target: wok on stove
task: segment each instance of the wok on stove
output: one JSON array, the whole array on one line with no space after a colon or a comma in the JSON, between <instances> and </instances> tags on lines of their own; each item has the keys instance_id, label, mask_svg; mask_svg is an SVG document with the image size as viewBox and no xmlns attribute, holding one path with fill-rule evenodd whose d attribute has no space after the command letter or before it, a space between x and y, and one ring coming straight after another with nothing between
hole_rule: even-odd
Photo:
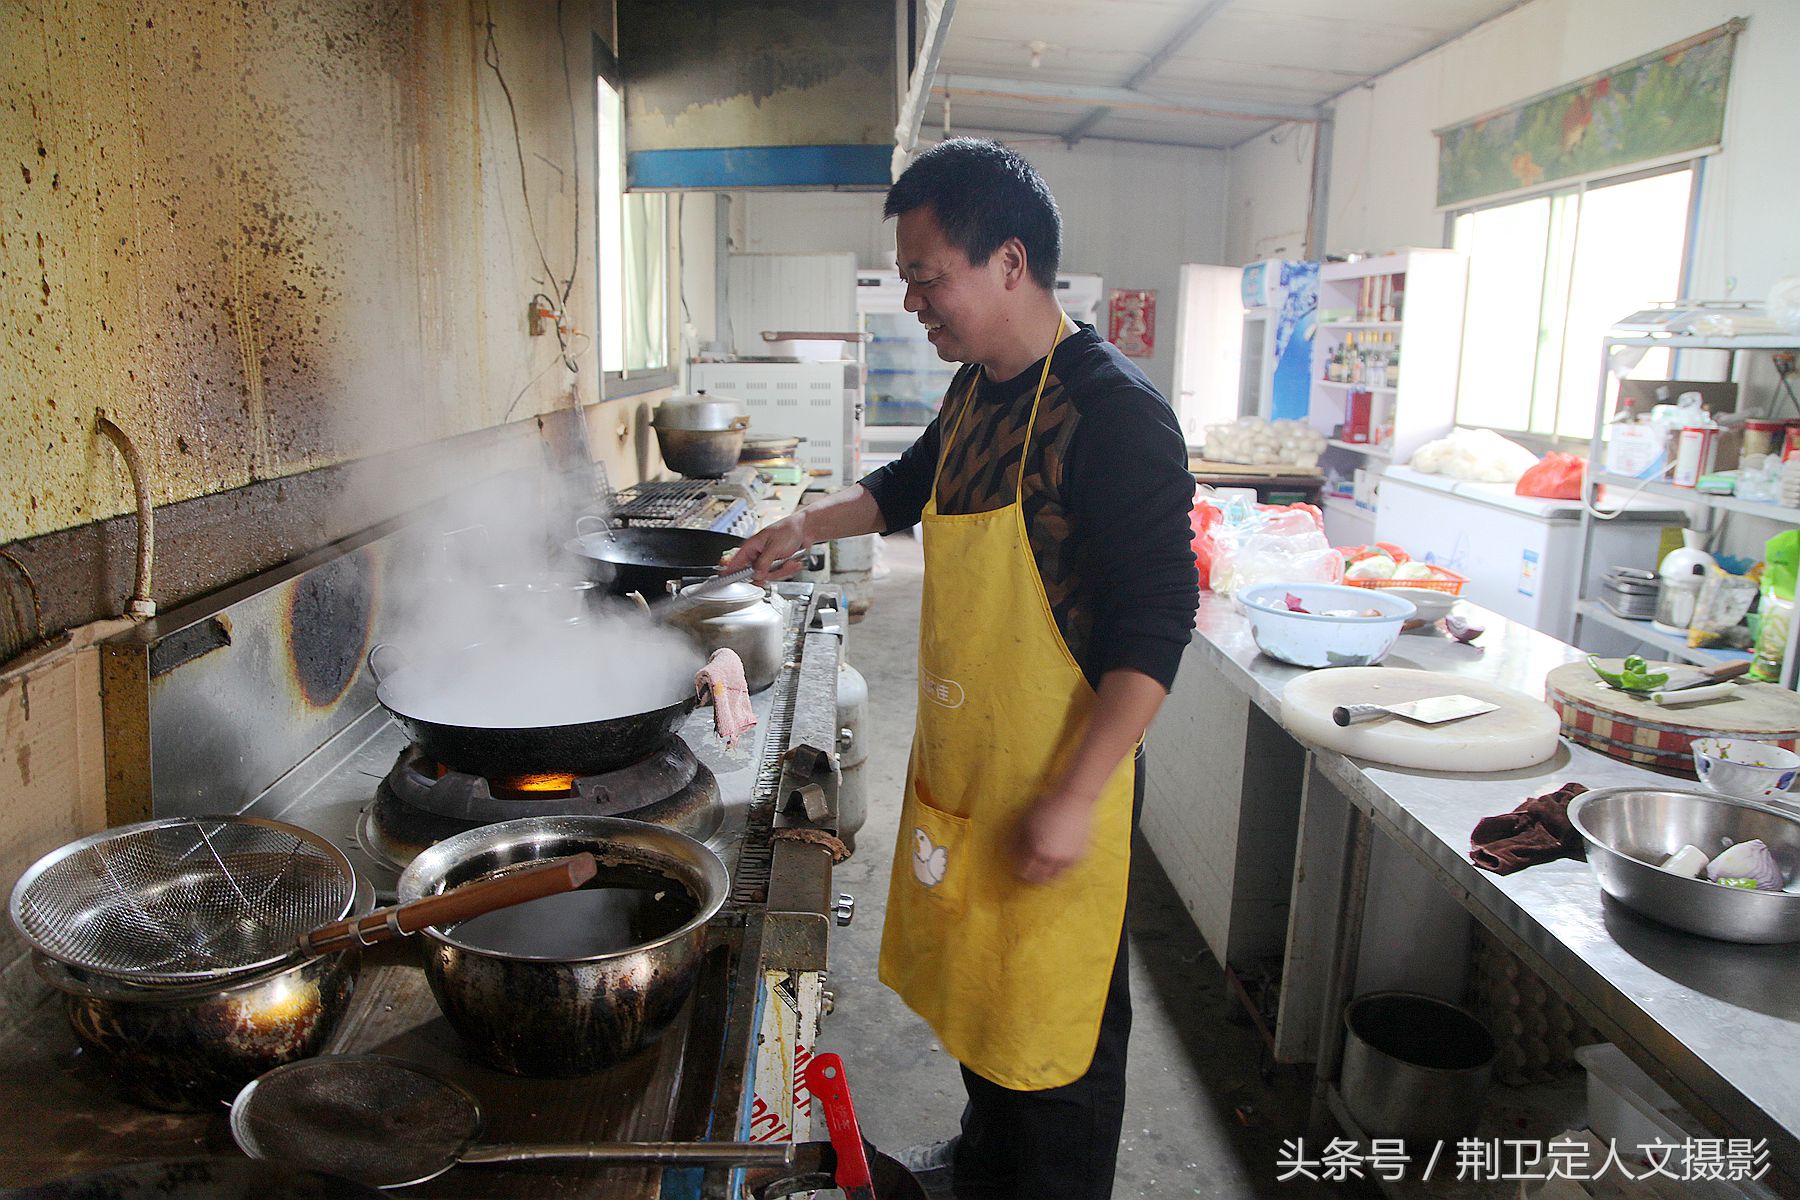
<instances>
[{"instance_id":1,"label":"wok on stove","mask_svg":"<svg viewBox=\"0 0 1800 1200\"><path fill-rule=\"evenodd\" d=\"M382 642L369 651L368 663L377 681L377 699L428 758L447 768L493 778L558 773L581 776L613 770L644 758L682 725L698 700L691 687L679 699L628 713L587 714L572 711L566 721L543 725L463 724L430 707L432 698L421 694L425 689L411 685L420 670L403 664L384 672L377 661L382 654L397 655L392 646ZM465 648L471 672L477 671L483 647Z\"/></svg>"},{"instance_id":2,"label":"wok on stove","mask_svg":"<svg viewBox=\"0 0 1800 1200\"><path fill-rule=\"evenodd\" d=\"M565 544L565 550L582 564L589 576L620 596L636 591L652 599L663 594L668 582L714 574L721 560L744 543L744 538L709 530L677 527L633 527L585 532Z\"/></svg>"}]
</instances>

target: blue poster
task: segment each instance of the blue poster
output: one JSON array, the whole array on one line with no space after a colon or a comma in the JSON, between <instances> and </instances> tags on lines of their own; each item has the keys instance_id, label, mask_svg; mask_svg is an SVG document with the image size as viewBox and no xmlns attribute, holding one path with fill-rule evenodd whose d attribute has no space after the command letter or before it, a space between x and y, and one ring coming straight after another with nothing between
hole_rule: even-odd
<instances>
[{"instance_id":1,"label":"blue poster","mask_svg":"<svg viewBox=\"0 0 1800 1200\"><path fill-rule=\"evenodd\" d=\"M1283 299L1275 330L1271 407L1271 420L1305 420L1308 416L1312 373L1311 350L1318 301L1320 262L1283 261L1280 265Z\"/></svg>"}]
</instances>

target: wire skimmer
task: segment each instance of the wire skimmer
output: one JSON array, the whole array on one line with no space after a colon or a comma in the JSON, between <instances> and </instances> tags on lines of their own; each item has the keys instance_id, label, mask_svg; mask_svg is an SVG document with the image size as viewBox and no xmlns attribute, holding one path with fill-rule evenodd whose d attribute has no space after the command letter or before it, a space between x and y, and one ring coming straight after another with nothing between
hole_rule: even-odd
<instances>
[{"instance_id":1,"label":"wire skimmer","mask_svg":"<svg viewBox=\"0 0 1800 1200\"><path fill-rule=\"evenodd\" d=\"M347 916L355 898L355 874L345 855L323 837L280 821L235 817L167 818L107 830L51 852L26 871L13 890L9 915L28 944L68 967L142 984L194 984L265 968L296 952L298 935Z\"/></svg>"}]
</instances>

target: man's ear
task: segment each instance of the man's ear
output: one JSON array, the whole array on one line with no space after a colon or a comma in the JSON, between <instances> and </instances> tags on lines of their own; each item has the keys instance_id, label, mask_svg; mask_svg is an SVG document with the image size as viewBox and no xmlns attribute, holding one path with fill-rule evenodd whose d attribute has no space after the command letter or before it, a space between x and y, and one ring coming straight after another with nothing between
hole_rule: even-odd
<instances>
[{"instance_id":1,"label":"man's ear","mask_svg":"<svg viewBox=\"0 0 1800 1200\"><path fill-rule=\"evenodd\" d=\"M1020 239L1014 237L1006 240L996 252L1000 260L1003 284L1007 290L1014 290L1029 279L1029 263L1028 254Z\"/></svg>"}]
</instances>

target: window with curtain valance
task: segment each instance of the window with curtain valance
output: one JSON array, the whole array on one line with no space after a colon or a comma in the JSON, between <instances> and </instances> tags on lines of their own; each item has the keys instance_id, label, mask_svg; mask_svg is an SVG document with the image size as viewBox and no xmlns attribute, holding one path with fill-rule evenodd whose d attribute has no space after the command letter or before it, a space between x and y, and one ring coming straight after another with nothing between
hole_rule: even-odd
<instances>
[{"instance_id":1,"label":"window with curtain valance","mask_svg":"<svg viewBox=\"0 0 1800 1200\"><path fill-rule=\"evenodd\" d=\"M1460 208L1508 193L1538 189L1557 182L1615 174L1654 163L1692 157L1718 149L1722 136L1728 83L1736 38L1746 22L1737 19L1623 64L1502 109L1435 131L1440 141L1437 198L1439 208Z\"/></svg>"}]
</instances>

